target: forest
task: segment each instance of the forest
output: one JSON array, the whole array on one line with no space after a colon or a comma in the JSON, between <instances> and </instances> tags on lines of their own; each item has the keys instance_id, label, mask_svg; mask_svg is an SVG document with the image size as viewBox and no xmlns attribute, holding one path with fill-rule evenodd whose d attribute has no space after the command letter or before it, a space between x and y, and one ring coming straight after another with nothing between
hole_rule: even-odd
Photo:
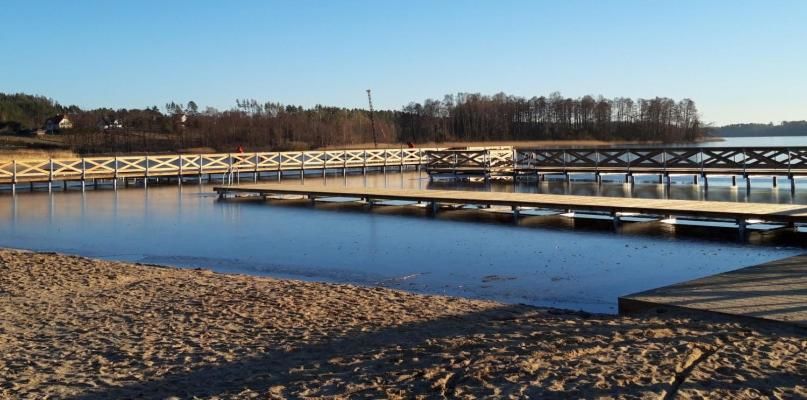
<instances>
[{"instance_id":1,"label":"forest","mask_svg":"<svg viewBox=\"0 0 807 400\"><path fill-rule=\"evenodd\" d=\"M716 136L726 137L781 136L807 136L807 121L784 121L779 124L768 123L768 124L751 123L743 124L735 124L723 126L715 129L713 133Z\"/></svg>"},{"instance_id":2,"label":"forest","mask_svg":"<svg viewBox=\"0 0 807 400\"><path fill-rule=\"evenodd\" d=\"M569 98L556 92L546 96L527 98L505 94L485 95L477 93L462 93L444 96L442 100L428 99L421 103L412 102L398 110L377 110L371 115L367 110L317 105L309 108L272 102L260 102L254 99L237 99L234 107L223 111L210 107L200 108L193 100L186 103L169 102L161 111L156 105L139 109L118 109L104 108L84 110L76 106L63 106L48 97L21 94L0 94L0 133L33 134L48 118L61 114L67 115L74 127L56 132L71 150L84 154L139 152L184 152L202 149L229 151L241 146L249 151L298 150L377 142L382 144L475 141L559 140L584 139L683 142L696 140L706 134L694 101L689 99L675 100L663 96L650 99L608 98L588 96Z\"/></svg>"}]
</instances>

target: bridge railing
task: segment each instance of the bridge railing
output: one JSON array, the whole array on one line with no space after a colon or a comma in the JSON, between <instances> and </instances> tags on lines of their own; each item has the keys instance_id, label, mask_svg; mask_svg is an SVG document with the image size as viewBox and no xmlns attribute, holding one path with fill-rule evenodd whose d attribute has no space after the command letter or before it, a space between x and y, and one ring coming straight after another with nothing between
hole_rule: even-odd
<instances>
[{"instance_id":1,"label":"bridge railing","mask_svg":"<svg viewBox=\"0 0 807 400\"><path fill-rule=\"evenodd\" d=\"M0 183L38 182L60 180L79 180L97 178L143 177L211 174L224 173L234 170L241 172L256 172L371 167L424 165L427 161L426 152L438 148L389 148L385 149L308 151L193 154L68 158L12 160L0 160Z\"/></svg>"},{"instance_id":2,"label":"bridge railing","mask_svg":"<svg viewBox=\"0 0 807 400\"><path fill-rule=\"evenodd\" d=\"M553 171L564 171L643 172L721 172L742 174L755 173L768 173L807 174L807 147L739 147L715 148L706 147L702 148L668 148L662 149L642 148L534 149L515 149L514 167L518 171L540 170Z\"/></svg>"}]
</instances>

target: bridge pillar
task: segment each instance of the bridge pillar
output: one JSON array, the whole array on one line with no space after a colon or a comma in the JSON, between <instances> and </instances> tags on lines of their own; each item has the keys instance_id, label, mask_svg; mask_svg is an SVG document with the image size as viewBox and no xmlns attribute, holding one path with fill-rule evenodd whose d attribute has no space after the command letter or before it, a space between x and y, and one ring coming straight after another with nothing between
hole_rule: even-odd
<instances>
[{"instance_id":1,"label":"bridge pillar","mask_svg":"<svg viewBox=\"0 0 807 400\"><path fill-rule=\"evenodd\" d=\"M699 183L699 179L698 175L694 175L693 178L693 183L694 185L698 185Z\"/></svg>"},{"instance_id":2,"label":"bridge pillar","mask_svg":"<svg viewBox=\"0 0 807 400\"><path fill-rule=\"evenodd\" d=\"M439 204L435 201L431 201L430 204L430 209L431 215L436 215L438 212L439 208Z\"/></svg>"},{"instance_id":3,"label":"bridge pillar","mask_svg":"<svg viewBox=\"0 0 807 400\"><path fill-rule=\"evenodd\" d=\"M777 176L773 176L772 179L772 185L775 189L778 185L778 181Z\"/></svg>"},{"instance_id":4,"label":"bridge pillar","mask_svg":"<svg viewBox=\"0 0 807 400\"><path fill-rule=\"evenodd\" d=\"M671 177L668 172L666 175L666 186L668 186L668 188L671 184Z\"/></svg>"},{"instance_id":5,"label":"bridge pillar","mask_svg":"<svg viewBox=\"0 0 807 400\"><path fill-rule=\"evenodd\" d=\"M739 218L737 220L739 240L743 240L746 238L747 228L747 223L745 219L743 218Z\"/></svg>"},{"instance_id":6,"label":"bridge pillar","mask_svg":"<svg viewBox=\"0 0 807 400\"><path fill-rule=\"evenodd\" d=\"M791 194L794 195L795 195L795 188L796 190L795 181L795 177L792 175L790 175L789 178L790 182L790 186Z\"/></svg>"},{"instance_id":7,"label":"bridge pillar","mask_svg":"<svg viewBox=\"0 0 807 400\"><path fill-rule=\"evenodd\" d=\"M658 177L658 184L663 184L663 179L664 175L663 174L659 174Z\"/></svg>"},{"instance_id":8,"label":"bridge pillar","mask_svg":"<svg viewBox=\"0 0 807 400\"><path fill-rule=\"evenodd\" d=\"M731 180L731 186L735 187L736 185L737 187L737 180L736 175L732 175Z\"/></svg>"},{"instance_id":9,"label":"bridge pillar","mask_svg":"<svg viewBox=\"0 0 807 400\"><path fill-rule=\"evenodd\" d=\"M517 223L517 221L520 216L520 207L518 206L511 206L511 211L512 209L514 219Z\"/></svg>"},{"instance_id":10,"label":"bridge pillar","mask_svg":"<svg viewBox=\"0 0 807 400\"><path fill-rule=\"evenodd\" d=\"M702 177L704 186L707 188L708 188L708 178L706 174L703 174Z\"/></svg>"},{"instance_id":11,"label":"bridge pillar","mask_svg":"<svg viewBox=\"0 0 807 400\"><path fill-rule=\"evenodd\" d=\"M612 211L611 214L613 226L614 229L617 230L620 228L621 224L621 219L619 215L614 211Z\"/></svg>"},{"instance_id":12,"label":"bridge pillar","mask_svg":"<svg viewBox=\"0 0 807 400\"><path fill-rule=\"evenodd\" d=\"M745 177L746 183L746 192L749 193L750 193L751 187L751 180L750 175L746 175Z\"/></svg>"}]
</instances>

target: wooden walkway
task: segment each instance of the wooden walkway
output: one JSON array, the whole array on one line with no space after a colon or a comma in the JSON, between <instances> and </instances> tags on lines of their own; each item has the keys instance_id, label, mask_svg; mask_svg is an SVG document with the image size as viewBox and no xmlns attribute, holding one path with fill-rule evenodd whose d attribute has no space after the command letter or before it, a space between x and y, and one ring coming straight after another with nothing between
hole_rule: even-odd
<instances>
[{"instance_id":1,"label":"wooden walkway","mask_svg":"<svg viewBox=\"0 0 807 400\"><path fill-rule=\"evenodd\" d=\"M396 189L378 188L335 187L310 185L267 184L248 184L244 185L213 187L222 197L236 193L248 193L260 195L281 194L305 195L311 198L322 197L346 197L367 200L401 200L431 203L433 213L437 211L441 203L448 204L464 204L510 206L517 215L520 207L528 207L563 210L567 212L588 212L609 213L617 221L623 213L631 214L654 215L664 218L686 217L726 219L736 221L743 231L748 220L756 220L789 224L807 223L807 205L770 204L629 198L495 192Z\"/></svg>"},{"instance_id":2,"label":"wooden walkway","mask_svg":"<svg viewBox=\"0 0 807 400\"><path fill-rule=\"evenodd\" d=\"M398 168L402 170L409 165L419 167L427 162L426 152L436 148L389 148L384 149L273 152L245 153L185 154L161 155L36 159L14 160L0 160L0 184L10 184L13 192L20 183L48 182L50 188L53 181L66 181L105 180L113 180L133 178L146 179L157 177L177 177L180 182L182 177L198 176L200 181L203 174L227 174L231 175L252 174L256 179L259 173L273 173L278 177L289 171L301 173L305 171L320 170L324 172L328 169L337 170L379 168Z\"/></svg>"},{"instance_id":3,"label":"wooden walkway","mask_svg":"<svg viewBox=\"0 0 807 400\"><path fill-rule=\"evenodd\" d=\"M631 295L619 298L619 314L630 314L655 309L685 310L698 312L715 313L736 317L774 321L803 327L807 327L807 254L745 268Z\"/></svg>"}]
</instances>

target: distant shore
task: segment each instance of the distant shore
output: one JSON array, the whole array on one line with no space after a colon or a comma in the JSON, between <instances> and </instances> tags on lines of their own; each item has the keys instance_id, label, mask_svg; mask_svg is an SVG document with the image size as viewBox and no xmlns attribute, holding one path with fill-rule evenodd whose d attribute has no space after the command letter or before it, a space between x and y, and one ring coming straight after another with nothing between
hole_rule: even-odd
<instances>
[{"instance_id":1,"label":"distant shore","mask_svg":"<svg viewBox=\"0 0 807 400\"><path fill-rule=\"evenodd\" d=\"M505 397L559 398L612 396L693 398L698 396L749 398L760 396L807 397L803 378L807 345L803 331L684 316L632 318L545 309L458 298L419 295L395 290L212 273L208 271L121 263L54 254L0 249L0 398L70 397L79 399L197 397L247 398L330 397L413 398L418 396L458 398Z\"/></svg>"},{"instance_id":2,"label":"distant shore","mask_svg":"<svg viewBox=\"0 0 807 400\"><path fill-rule=\"evenodd\" d=\"M518 141L487 141L457 142L453 141L443 142L415 143L417 148L451 147L491 147L502 146L548 148L579 147L597 147L643 145L644 146L663 145L664 143L657 141L607 141L590 139L592 140L540 140ZM76 158L82 156L67 149L41 149L20 147L16 148L4 148L0 145L0 160L7 159L27 160L55 158ZM339 150L372 149L376 147L373 143L357 143L349 145L328 146L311 150ZM173 152L149 153L153 154L204 154L225 152L210 148L188 148ZM378 143L377 148L408 148L407 144L401 143ZM705 142L714 142L725 141L719 137L703 137L691 143L695 144ZM132 152L130 153L119 153L116 155L147 155L142 152ZM257 150L247 149L249 153Z\"/></svg>"}]
</instances>

